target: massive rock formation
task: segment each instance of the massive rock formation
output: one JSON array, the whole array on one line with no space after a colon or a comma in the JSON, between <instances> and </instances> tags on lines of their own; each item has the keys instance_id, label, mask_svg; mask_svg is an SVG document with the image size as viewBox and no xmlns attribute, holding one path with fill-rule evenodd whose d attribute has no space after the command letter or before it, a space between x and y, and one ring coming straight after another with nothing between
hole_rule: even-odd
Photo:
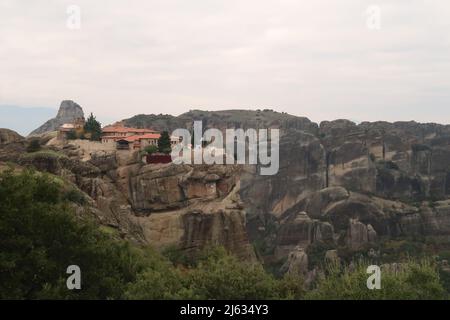
<instances>
[{"instance_id":1,"label":"massive rock formation","mask_svg":"<svg viewBox=\"0 0 450 320\"><path fill-rule=\"evenodd\" d=\"M264 254L278 258L288 257L290 252L299 246L305 249L316 243L324 243L331 248L344 247L354 251L362 250L380 239L410 236L414 235L431 236L450 234L446 202L450 195L450 126L409 122L386 123L382 122L356 124L347 120L324 121L319 126L305 119L266 110L262 111L228 111L212 112L192 111L177 117L141 115L125 121L130 125L145 126L168 130L178 127L191 127L194 120L201 120L204 128L281 128L280 155L280 170L275 176L259 176L257 168L250 166L244 167L240 175L240 196L246 212L248 233L251 241L263 245Z\"/></svg>"},{"instance_id":2,"label":"massive rock formation","mask_svg":"<svg viewBox=\"0 0 450 320\"><path fill-rule=\"evenodd\" d=\"M128 125L150 127L160 130L172 130L179 127L191 128L193 120L201 120L205 128L277 128L281 129L279 173L272 176L259 176L257 166L143 165L136 156L128 157L112 152L93 154L90 160L82 162L76 151L67 146L57 152L64 153L65 157L49 157L45 154L21 157L20 153L25 153L23 141L0 146L0 161L18 161L22 166L32 165L42 170L63 176L71 181L87 194L96 206L96 216L100 222L119 231L124 237L151 244L160 249L175 246L187 253L194 252L209 244L221 244L244 259L255 259L252 243L261 262L283 265L282 270L297 273L305 273L307 268L317 262L318 256L340 262L342 250L348 255L369 251L387 239L398 239L416 237L437 239L450 245L448 238L450 234L450 126L404 122L391 123L381 122L356 124L347 120L326 121L318 125L306 119L267 110L263 111L232 111L212 112L192 111L178 117L166 116L137 116L124 122Z\"/></svg>"},{"instance_id":3,"label":"massive rock formation","mask_svg":"<svg viewBox=\"0 0 450 320\"><path fill-rule=\"evenodd\" d=\"M30 133L30 135L37 135L42 134L47 132L56 131L62 124L67 123L71 123L80 118L84 118L84 113L82 109L78 104L71 100L65 100L61 102L60 107L57 114L55 118L51 119L46 122L41 126Z\"/></svg>"},{"instance_id":4,"label":"massive rock formation","mask_svg":"<svg viewBox=\"0 0 450 320\"><path fill-rule=\"evenodd\" d=\"M352 251L363 250L375 245L376 240L415 237L444 237L450 235L449 214L450 182L450 126L409 122L387 123L364 123L357 125L346 119L321 123L317 134L303 130L284 130L280 144L280 171L276 176L262 177L250 174L243 175L241 197L246 206L249 216L248 230L251 240L259 243L263 240L266 249L278 258L289 258L289 253L300 246L306 250L312 245L321 243L330 248L345 248Z\"/></svg>"},{"instance_id":5,"label":"massive rock formation","mask_svg":"<svg viewBox=\"0 0 450 320\"><path fill-rule=\"evenodd\" d=\"M318 125L303 117L299 117L284 113L275 112L266 108L265 110L234 110L212 111L192 110L177 117L169 115L138 115L124 121L124 125L135 127L149 127L161 131L166 130L170 132L178 128L184 128L191 129L194 121L202 121L204 129L215 128L221 130L229 128L241 128L245 129L250 128L273 128L296 129L314 133L318 133Z\"/></svg>"},{"instance_id":6,"label":"massive rock formation","mask_svg":"<svg viewBox=\"0 0 450 320\"><path fill-rule=\"evenodd\" d=\"M116 172L115 182L118 188L126 197L135 215L134 220L142 226L144 237L148 242L159 248L170 246L177 246L183 250L194 251L213 244L222 245L238 256L247 259L254 259L255 255L247 237L245 212L239 194L239 167L222 165L206 166L176 165L172 164L160 165L145 165L133 163L119 168Z\"/></svg>"},{"instance_id":7,"label":"massive rock formation","mask_svg":"<svg viewBox=\"0 0 450 320\"><path fill-rule=\"evenodd\" d=\"M139 160L138 152L131 154L117 152L100 152L93 154L89 161L81 161L74 146L68 145L63 149L56 149L27 154L17 144L17 153L10 156L0 154L0 161L13 161L24 167L33 167L38 170L61 176L84 192L92 205L90 211L101 224L114 229L121 235L133 241L150 244L159 249L176 248L190 255L194 255L201 249L211 245L221 245L242 259L256 261L256 256L247 236L245 211L239 195L240 186L239 175L240 168L236 166L217 165L213 166L198 166L167 164L163 165L146 165Z\"/></svg>"},{"instance_id":8,"label":"massive rock formation","mask_svg":"<svg viewBox=\"0 0 450 320\"><path fill-rule=\"evenodd\" d=\"M301 261L304 270L304 260L295 258L321 243L328 251L343 248L350 251L368 250L379 240L414 236L433 237L450 235L450 181L450 126L409 122L387 123L363 123L359 125L347 120L324 122L319 126L304 118L266 111L190 112L164 123L171 129L170 124L189 128L194 120L201 120L205 128L279 128L281 132L279 173L273 176L259 176L256 166L243 166L240 171L216 174L229 185L237 185L242 217L250 242L259 244L259 254L266 262L289 260L283 270L290 270L289 261L295 264ZM187 227L179 216L190 215L190 221L204 221L204 213L194 199L200 194L220 208L223 198L214 199L219 185L209 187L204 178L212 168L199 170L189 167L173 167L162 170L143 167L139 173L126 174L120 179L121 189L127 196L139 219L143 219L148 227L164 231L153 233L159 241L183 242L185 230L202 228ZM220 235L214 239L225 239L224 234L215 231L219 215L215 214L213 220L197 234L212 239L207 231ZM237 239L248 238L239 230L233 233ZM160 127L163 122L160 118L157 123Z\"/></svg>"}]
</instances>

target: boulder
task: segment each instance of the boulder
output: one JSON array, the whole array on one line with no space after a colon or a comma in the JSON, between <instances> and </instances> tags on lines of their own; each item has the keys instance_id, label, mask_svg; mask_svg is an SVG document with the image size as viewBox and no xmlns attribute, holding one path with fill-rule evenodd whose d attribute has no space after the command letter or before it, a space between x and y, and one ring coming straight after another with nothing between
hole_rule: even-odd
<instances>
[{"instance_id":1,"label":"boulder","mask_svg":"<svg viewBox=\"0 0 450 320\"><path fill-rule=\"evenodd\" d=\"M279 229L277 233L275 255L278 260L286 256L290 251L299 246L305 248L309 245L317 241L324 242L333 243L333 238L334 232L333 227L330 223L312 219L304 212L300 212L289 217L281 222Z\"/></svg>"},{"instance_id":2,"label":"boulder","mask_svg":"<svg viewBox=\"0 0 450 320\"><path fill-rule=\"evenodd\" d=\"M347 233L347 244L351 250L357 250L359 249L369 241L368 238L368 233L367 226L364 224L354 219L350 219L349 223L349 227Z\"/></svg>"},{"instance_id":3,"label":"boulder","mask_svg":"<svg viewBox=\"0 0 450 320\"><path fill-rule=\"evenodd\" d=\"M334 264L338 264L340 263L340 259L338 255L338 251L335 249L331 250L327 250L325 254L325 262L331 263Z\"/></svg>"},{"instance_id":4,"label":"boulder","mask_svg":"<svg viewBox=\"0 0 450 320\"><path fill-rule=\"evenodd\" d=\"M22 141L24 138L16 132L12 130L8 129L0 128L0 144L7 144Z\"/></svg>"},{"instance_id":5,"label":"boulder","mask_svg":"<svg viewBox=\"0 0 450 320\"><path fill-rule=\"evenodd\" d=\"M302 247L297 247L289 253L288 258L285 264L281 267L281 271L289 274L298 275L304 275L308 273L308 256L305 251Z\"/></svg>"}]
</instances>

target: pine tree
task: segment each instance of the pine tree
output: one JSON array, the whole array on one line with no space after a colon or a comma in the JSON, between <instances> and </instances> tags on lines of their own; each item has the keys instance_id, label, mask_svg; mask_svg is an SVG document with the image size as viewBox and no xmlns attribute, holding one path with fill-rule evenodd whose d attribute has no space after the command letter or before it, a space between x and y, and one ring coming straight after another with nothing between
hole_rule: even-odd
<instances>
[{"instance_id":1,"label":"pine tree","mask_svg":"<svg viewBox=\"0 0 450 320\"><path fill-rule=\"evenodd\" d=\"M102 131L100 122L98 122L91 112L84 126L84 130L88 137L89 135L91 141L96 141L100 140Z\"/></svg>"},{"instance_id":2,"label":"pine tree","mask_svg":"<svg viewBox=\"0 0 450 320\"><path fill-rule=\"evenodd\" d=\"M168 154L171 152L171 142L169 134L167 131L163 131L159 139L158 140L158 150L163 153Z\"/></svg>"}]
</instances>

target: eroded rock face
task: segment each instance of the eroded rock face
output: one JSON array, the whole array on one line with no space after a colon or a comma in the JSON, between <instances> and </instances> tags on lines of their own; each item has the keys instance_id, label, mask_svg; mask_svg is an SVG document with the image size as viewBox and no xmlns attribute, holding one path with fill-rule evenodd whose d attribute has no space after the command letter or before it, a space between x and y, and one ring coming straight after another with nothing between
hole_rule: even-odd
<instances>
[{"instance_id":1,"label":"eroded rock face","mask_svg":"<svg viewBox=\"0 0 450 320\"><path fill-rule=\"evenodd\" d=\"M291 210L281 222L276 232L277 236L275 255L278 259L285 257L297 246L307 249L310 244L323 243L336 247L345 247L350 250L357 251L369 247L381 237L390 238L417 236L432 237L447 237L450 233L450 200L431 203L427 201L417 206L412 206L399 201L394 201L352 192L348 192L348 196L340 189L342 196L330 201L327 196L320 207L313 206L315 219L310 218L306 211L295 212ZM332 191L326 189L312 194L301 202L296 209L302 210L318 199L324 199L323 193L328 194Z\"/></svg>"},{"instance_id":2,"label":"eroded rock face","mask_svg":"<svg viewBox=\"0 0 450 320\"><path fill-rule=\"evenodd\" d=\"M333 238L334 232L333 227L330 223L310 218L305 211L300 213L294 214L281 222L277 235L275 255L279 260L290 253L289 252L295 248L303 248L305 249L311 244L318 241L323 242L333 242Z\"/></svg>"},{"instance_id":3,"label":"eroded rock face","mask_svg":"<svg viewBox=\"0 0 450 320\"><path fill-rule=\"evenodd\" d=\"M128 224L127 230L133 229L138 230L142 236L143 241L160 249L175 246L188 253L194 253L209 245L221 245L243 259L255 260L255 255L246 233L246 217L239 195L239 166L197 166L168 164L154 165L144 165L140 162L126 161L122 159L113 159L109 156L95 157L88 163L95 164L105 175L101 178L89 179L83 183L84 188L97 202L101 211L110 213L106 216L115 218L122 224ZM126 216L127 220L120 219Z\"/></svg>"},{"instance_id":4,"label":"eroded rock face","mask_svg":"<svg viewBox=\"0 0 450 320\"><path fill-rule=\"evenodd\" d=\"M341 185L352 191L374 193L379 196L403 201L420 200L431 197L442 200L450 195L447 181L450 165L450 126L434 124L422 124L414 122L399 122L393 123L381 122L354 124L334 121L321 124L322 143L330 156L329 164L332 171L337 168L343 172L350 170L361 175L357 180L349 178L336 180L330 171L330 183ZM344 176L349 174L344 172Z\"/></svg>"},{"instance_id":5,"label":"eroded rock face","mask_svg":"<svg viewBox=\"0 0 450 320\"><path fill-rule=\"evenodd\" d=\"M177 165L171 164L164 165L150 165L130 168L118 181L122 189L127 188L126 194L133 210L138 215L137 220L143 226L144 234L149 243L161 248L176 245L189 252L199 250L207 245L222 245L229 250L244 259L255 260L255 255L247 237L246 226L246 215L239 196L240 183L238 178L240 168L236 166Z\"/></svg>"},{"instance_id":6,"label":"eroded rock face","mask_svg":"<svg viewBox=\"0 0 450 320\"><path fill-rule=\"evenodd\" d=\"M61 176L78 186L86 194L93 206L90 211L101 224L115 229L124 237L137 242L146 243L162 250L168 246L177 247L187 253L195 253L208 245L221 245L244 260L256 261L256 256L247 236L246 227L246 215L239 194L240 186L238 166L194 166L169 164L161 165L144 165L135 154L105 153L93 154L90 160L82 162L70 147L57 151L47 150L43 152L26 154L20 149L20 155L15 157L17 162L24 167L33 167L39 170Z\"/></svg>"},{"instance_id":7,"label":"eroded rock face","mask_svg":"<svg viewBox=\"0 0 450 320\"><path fill-rule=\"evenodd\" d=\"M138 222L142 227L144 236L147 242L161 249L168 246L177 246L187 252L195 252L209 245L221 245L243 259L255 260L255 255L247 236L246 227L246 215L239 196L240 185L239 178L239 166L197 166L165 164L167 165L135 165L119 168L117 183L120 189L126 195Z\"/></svg>"},{"instance_id":8,"label":"eroded rock face","mask_svg":"<svg viewBox=\"0 0 450 320\"><path fill-rule=\"evenodd\" d=\"M55 118L49 120L41 126L30 133L30 135L39 135L44 133L58 130L59 127L65 123L71 123L80 118L84 118L84 113L82 109L78 104L71 100L65 100L61 102L60 107L57 114Z\"/></svg>"},{"instance_id":9,"label":"eroded rock face","mask_svg":"<svg viewBox=\"0 0 450 320\"><path fill-rule=\"evenodd\" d=\"M221 113L193 111L175 119L191 125L193 120L201 120L205 128L214 127L221 129L237 127L242 128L279 128L281 133L280 148L280 168L278 174L265 177L258 175L258 167L246 166L240 175L241 186L240 195L247 214L247 230L251 241L265 241L266 247L274 248L274 255L288 257L289 251L298 246L305 248L317 242L326 242L336 246L345 246L353 250L359 250L383 237L400 237L415 234L428 236L450 234L446 201L450 194L450 126L409 122L377 122L356 124L347 120L324 121L317 127L305 121L266 112L248 114L244 112L227 111ZM178 206L200 194L208 196L203 182L198 185L190 182L191 190L172 191ZM149 204L140 206L148 210Z\"/></svg>"},{"instance_id":10,"label":"eroded rock face","mask_svg":"<svg viewBox=\"0 0 450 320\"><path fill-rule=\"evenodd\" d=\"M325 121L318 126L306 119L268 111L234 111L212 112L192 111L177 117L155 116L130 118L128 125L146 124L160 130L191 127L194 120L201 120L205 129L213 127L223 130L229 128L280 128L280 164L278 173L273 176L260 176L257 166L205 166L143 165L133 157L127 157L117 153L93 155L91 160L85 163L78 161L76 150L62 150L70 159L43 160L36 157L23 163L64 176L74 182L95 201L102 221L155 246L161 248L175 244L187 251L196 250L207 244L221 244L242 257L255 257L249 243L263 241L269 259L288 259L291 253L301 249L305 251L315 244L325 244L328 251L343 248L353 251L366 250L382 238L408 237L414 235L433 237L450 235L450 126L409 122L380 122L356 124L347 120ZM21 158L14 155L15 150L23 150L25 145L21 141L4 145L0 149L0 160L7 161Z\"/></svg>"},{"instance_id":11,"label":"eroded rock face","mask_svg":"<svg viewBox=\"0 0 450 320\"><path fill-rule=\"evenodd\" d=\"M199 165L176 165L172 164L158 165L147 165L143 166L139 164L119 168L118 182L122 189L128 196L129 200L135 211L141 215L147 215L153 212L165 211L174 209L187 207L199 201L211 201L221 199L227 196L233 189L239 181L239 167L220 165L215 166Z\"/></svg>"},{"instance_id":12,"label":"eroded rock face","mask_svg":"<svg viewBox=\"0 0 450 320\"><path fill-rule=\"evenodd\" d=\"M140 228L144 241L160 248L177 245L187 252L195 251L208 244L221 244L242 258L255 259L250 242L263 240L270 259L289 261L284 268L288 271L304 273L308 266L306 254L309 246L323 243L330 253L328 259L339 260L336 248L345 248L351 251L367 250L381 238L407 237L413 235L436 237L450 235L450 140L450 129L446 126L411 123L364 123L357 125L349 121L341 120L321 123L319 130L304 122L275 121L270 124L281 129L279 173L273 176L259 176L257 166L205 166L143 165L131 160L94 157L90 163L100 169L102 179L122 197L127 214L111 213L110 217L131 216L130 223ZM205 126L230 124L215 117L204 121ZM118 207L116 203L110 203L101 211L108 212L108 207ZM248 127L252 122L248 120L238 127ZM87 176L86 188L92 182Z\"/></svg>"},{"instance_id":13,"label":"eroded rock face","mask_svg":"<svg viewBox=\"0 0 450 320\"><path fill-rule=\"evenodd\" d=\"M259 176L255 168L247 167L241 177L241 198L245 204L250 227L249 232L252 239L272 237L274 235L267 235L268 225L274 218L277 220L282 219L286 211L293 207L307 195L326 187L326 153L318 138L308 132L293 130L282 133L280 143L280 164L278 174L270 176Z\"/></svg>"},{"instance_id":14,"label":"eroded rock face","mask_svg":"<svg viewBox=\"0 0 450 320\"><path fill-rule=\"evenodd\" d=\"M346 119L320 123L319 133L285 130L280 143L280 172L273 177L258 177L250 172L242 177L243 185L241 196L248 209L249 215L248 229L252 240L265 240L267 246L275 248L275 257L287 256L297 245L305 249L312 244L323 241L314 235L318 227L328 222L333 230L331 243L336 247L341 246L354 250L359 250L378 240L381 236L391 238L415 235L428 236L442 236L450 234L447 200L450 196L450 126L404 122L391 123L383 122L356 124Z\"/></svg>"},{"instance_id":15,"label":"eroded rock face","mask_svg":"<svg viewBox=\"0 0 450 320\"><path fill-rule=\"evenodd\" d=\"M255 261L256 257L252 247L249 243L245 227L245 213L241 210L237 209L233 210L221 208L221 204L217 203L205 211L198 209L186 209L161 213L154 213L147 217L138 217L137 219L143 228L146 241L160 249L175 246L183 250L188 253L194 253L194 254L206 246L213 245L218 245L222 246L242 259L250 261Z\"/></svg>"},{"instance_id":16,"label":"eroded rock face","mask_svg":"<svg viewBox=\"0 0 450 320\"><path fill-rule=\"evenodd\" d=\"M347 243L350 249L356 250L368 243L374 241L376 237L376 233L371 225L366 225L354 219L350 219L347 234ZM369 234L369 227L370 229L370 237Z\"/></svg>"}]
</instances>

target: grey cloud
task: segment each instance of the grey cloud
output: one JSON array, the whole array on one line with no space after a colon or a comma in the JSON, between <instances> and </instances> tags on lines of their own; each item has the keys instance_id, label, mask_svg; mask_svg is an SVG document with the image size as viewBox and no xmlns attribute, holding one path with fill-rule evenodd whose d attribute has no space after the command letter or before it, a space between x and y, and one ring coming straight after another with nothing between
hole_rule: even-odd
<instances>
[{"instance_id":1,"label":"grey cloud","mask_svg":"<svg viewBox=\"0 0 450 320\"><path fill-rule=\"evenodd\" d=\"M362 120L409 120L450 122L449 94L450 90L450 24L449 20L450 4L446 0L426 1L370 1L348 0L343 1L253 0L150 0L120 0L24 1L0 0L0 104L55 107L64 98L74 99L91 111L121 119L139 113L180 113L196 106L211 109L269 107L294 114L307 116L316 121L341 117ZM66 7L70 4L80 5L82 13L82 28L76 32L66 29ZM369 31L365 24L365 9L374 3L382 9L381 31Z\"/></svg>"}]
</instances>

